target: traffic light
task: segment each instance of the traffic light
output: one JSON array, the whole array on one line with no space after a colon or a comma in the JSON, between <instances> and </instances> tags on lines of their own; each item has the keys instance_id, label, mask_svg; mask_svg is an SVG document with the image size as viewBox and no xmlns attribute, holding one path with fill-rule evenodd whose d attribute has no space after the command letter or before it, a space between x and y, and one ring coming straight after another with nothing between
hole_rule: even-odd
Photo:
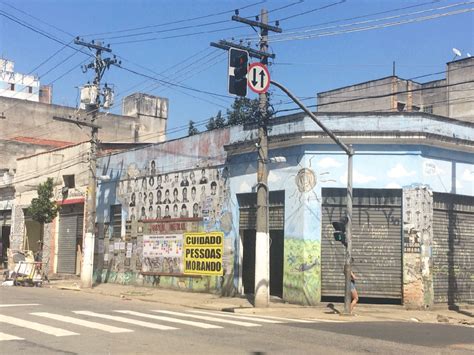
<instances>
[{"instance_id":1,"label":"traffic light","mask_svg":"<svg viewBox=\"0 0 474 355\"><path fill-rule=\"evenodd\" d=\"M346 216L339 221L337 222L332 222L333 227L335 230L333 234L335 240L340 242L344 245L346 245L346 225L348 220Z\"/></svg>"},{"instance_id":2,"label":"traffic light","mask_svg":"<svg viewBox=\"0 0 474 355\"><path fill-rule=\"evenodd\" d=\"M249 56L247 51L233 48L230 48L229 53L229 74L228 89L229 93L235 95L245 97L247 93L247 83L248 61Z\"/></svg>"}]
</instances>

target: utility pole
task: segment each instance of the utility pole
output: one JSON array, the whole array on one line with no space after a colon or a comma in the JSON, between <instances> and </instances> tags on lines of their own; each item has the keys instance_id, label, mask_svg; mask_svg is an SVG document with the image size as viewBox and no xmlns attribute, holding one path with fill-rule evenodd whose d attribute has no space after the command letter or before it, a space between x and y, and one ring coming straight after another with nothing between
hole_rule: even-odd
<instances>
[{"instance_id":1,"label":"utility pole","mask_svg":"<svg viewBox=\"0 0 474 355\"><path fill-rule=\"evenodd\" d=\"M84 74L89 69L93 69L95 73L93 84L89 84L80 89L86 91L87 97L85 105L86 114L90 117L88 122L80 121L77 119L57 117L53 117L54 119L64 121L91 128L90 154L89 161L89 171L86 206L86 220L85 235L83 245L83 253L81 273L81 286L84 288L90 288L93 284L93 270L95 239L96 199L96 167L98 143L98 131L100 127L95 124L101 104L101 95L103 95L105 99L102 105L111 97L111 90L106 86L101 94L101 80L106 70L112 65L118 65L120 64L115 55L111 58L102 58L103 52L111 52L110 46L105 47L99 42L93 42L87 43L77 37L74 42L75 44L83 46L95 51L95 57L93 61L82 68ZM109 106L111 103L107 101L106 105ZM81 100L82 102L83 96L81 90Z\"/></svg>"},{"instance_id":2,"label":"utility pole","mask_svg":"<svg viewBox=\"0 0 474 355\"><path fill-rule=\"evenodd\" d=\"M254 303L255 307L266 307L269 305L270 273L269 266L270 262L269 221L269 202L268 179L268 133L267 126L269 118L268 115L268 97L266 92L259 94L259 105L260 117L258 131L258 149L257 176L257 206L256 227L255 260L255 274ZM267 52L268 46L268 30L261 26L260 47L260 51ZM261 20L264 25L268 24L268 11L262 8L261 13ZM260 62L266 66L268 63L268 57L262 56Z\"/></svg>"},{"instance_id":3,"label":"utility pole","mask_svg":"<svg viewBox=\"0 0 474 355\"><path fill-rule=\"evenodd\" d=\"M255 307L268 307L270 297L269 293L270 287L270 252L269 223L269 202L268 175L268 131L267 127L269 118L268 107L268 96L266 92L259 94L258 145L257 180L257 211L256 222L255 267L254 304ZM255 50L241 45L226 41L212 42L211 46L223 49L235 48L247 51L251 57L260 58L260 63L266 66L268 63L268 58L275 58L275 55L267 53L268 47L268 32L271 31L281 33L282 29L278 27L278 20L276 26L268 25L268 12L265 8L261 10L260 18L257 16L255 21L239 16L238 9L232 19L232 20L250 25L251 27L260 29L260 35L259 50Z\"/></svg>"}]
</instances>

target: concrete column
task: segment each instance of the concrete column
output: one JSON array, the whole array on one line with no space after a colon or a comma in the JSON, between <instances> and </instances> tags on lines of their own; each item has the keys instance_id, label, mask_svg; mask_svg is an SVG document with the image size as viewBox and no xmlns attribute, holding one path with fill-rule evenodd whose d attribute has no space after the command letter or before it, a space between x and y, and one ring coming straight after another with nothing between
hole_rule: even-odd
<instances>
[{"instance_id":1,"label":"concrete column","mask_svg":"<svg viewBox=\"0 0 474 355\"><path fill-rule=\"evenodd\" d=\"M432 192L425 187L417 187L403 190L403 246L404 250L403 257L403 304L410 309L425 309L432 306L434 294L433 290L432 257L433 229L433 201Z\"/></svg>"},{"instance_id":2,"label":"concrete column","mask_svg":"<svg viewBox=\"0 0 474 355\"><path fill-rule=\"evenodd\" d=\"M15 204L12 208L12 223L10 237L10 248L12 249L21 250L23 247L25 232L25 220L24 215L23 206Z\"/></svg>"}]
</instances>

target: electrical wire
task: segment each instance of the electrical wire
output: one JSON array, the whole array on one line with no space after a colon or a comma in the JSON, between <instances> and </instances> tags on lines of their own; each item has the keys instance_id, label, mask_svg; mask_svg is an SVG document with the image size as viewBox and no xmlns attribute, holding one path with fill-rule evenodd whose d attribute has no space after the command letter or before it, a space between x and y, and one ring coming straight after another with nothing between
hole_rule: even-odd
<instances>
[{"instance_id":1,"label":"electrical wire","mask_svg":"<svg viewBox=\"0 0 474 355\"><path fill-rule=\"evenodd\" d=\"M34 32L52 40L56 42L74 50L82 53L88 56L94 56L90 53L88 53L72 46L58 39L44 31L35 28L31 25L19 19L14 16L9 14L2 10L0 10L0 15L11 20L12 21L24 27L29 29Z\"/></svg>"},{"instance_id":2,"label":"electrical wire","mask_svg":"<svg viewBox=\"0 0 474 355\"><path fill-rule=\"evenodd\" d=\"M189 33L160 37L156 37L141 39L125 41L113 42L110 44L114 45L118 45L136 43L146 42L160 40L172 39L184 37L196 36L198 35L214 33L228 31L238 29L246 28L246 26L238 25L240 26L235 26L217 29L213 30L201 31L197 32L193 31L194 32Z\"/></svg>"},{"instance_id":3,"label":"electrical wire","mask_svg":"<svg viewBox=\"0 0 474 355\"><path fill-rule=\"evenodd\" d=\"M474 1L467 1L434 8L426 9L408 13L401 14L379 18L368 20L334 26L322 27L300 31L286 32L283 34L276 34L272 36L272 39L283 36L298 35L308 34L310 32L319 31L337 28L342 28L360 25L388 20L399 19L397 18L407 17L415 15L419 15L424 13L436 11L449 9L455 7L463 6L468 5L474 3Z\"/></svg>"},{"instance_id":4,"label":"electrical wire","mask_svg":"<svg viewBox=\"0 0 474 355\"><path fill-rule=\"evenodd\" d=\"M44 21L39 18L32 15L12 5L3 1L0 2L3 3L3 4L27 16L36 20L41 23L46 25L57 30L58 31L63 33L71 37L74 37L74 35L69 32L68 32L49 23Z\"/></svg>"},{"instance_id":5,"label":"electrical wire","mask_svg":"<svg viewBox=\"0 0 474 355\"><path fill-rule=\"evenodd\" d=\"M346 2L346 0L341 0L337 2L336 2L323 6L319 7L309 10L299 13L292 15L279 19L280 22L297 17L301 16L318 11L326 9L332 7L340 5Z\"/></svg>"},{"instance_id":6,"label":"electrical wire","mask_svg":"<svg viewBox=\"0 0 474 355\"><path fill-rule=\"evenodd\" d=\"M322 23L291 28L286 31L289 31L313 27L316 26L320 26L347 21L350 21L358 19L381 15L385 14L413 8L420 7L431 4L443 1L445 0L432 0L424 3L407 6L382 11L356 16L342 19L334 20Z\"/></svg>"},{"instance_id":7,"label":"electrical wire","mask_svg":"<svg viewBox=\"0 0 474 355\"><path fill-rule=\"evenodd\" d=\"M236 10L232 10L227 10L220 12L184 19L175 21L171 21L166 23L156 24L138 27L106 32L89 34L83 35L80 37L86 37L111 34L117 33L121 33L145 29L150 28L160 27L169 25L198 20L207 18L214 17L234 12ZM238 10L242 10L261 4L266 2L266 0L263 0L238 8Z\"/></svg>"},{"instance_id":8,"label":"electrical wire","mask_svg":"<svg viewBox=\"0 0 474 355\"><path fill-rule=\"evenodd\" d=\"M374 30L391 27L399 26L407 24L428 21L445 17L458 15L474 11L474 8L469 8L434 15L419 17L411 19L403 20L395 22L390 22L378 25L369 26L363 27L353 28L345 30L326 32L314 34L302 35L296 35L292 37L279 38L275 38L271 39L272 43L287 41L302 40L312 39L316 38L339 35L343 34Z\"/></svg>"}]
</instances>

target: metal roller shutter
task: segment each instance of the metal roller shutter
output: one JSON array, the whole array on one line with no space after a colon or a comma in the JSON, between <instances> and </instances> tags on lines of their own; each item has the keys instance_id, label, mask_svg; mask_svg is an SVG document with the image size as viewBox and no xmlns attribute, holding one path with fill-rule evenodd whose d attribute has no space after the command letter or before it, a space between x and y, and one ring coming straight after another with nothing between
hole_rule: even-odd
<instances>
[{"instance_id":1,"label":"metal roller shutter","mask_svg":"<svg viewBox=\"0 0 474 355\"><path fill-rule=\"evenodd\" d=\"M358 279L356 283L360 298L361 297L402 299L402 231L401 222L402 190L386 189L354 189L353 214L353 270ZM321 250L322 256L322 296L344 296L344 277L343 272L345 248L341 243L334 240L332 222L338 221L345 215L346 201L346 189L337 189L330 188L322 190L323 201Z\"/></svg>"},{"instance_id":2,"label":"metal roller shutter","mask_svg":"<svg viewBox=\"0 0 474 355\"><path fill-rule=\"evenodd\" d=\"M61 214L59 224L58 251L58 257L57 272L60 273L74 274L76 271L76 257L77 239L82 237L83 229L83 214Z\"/></svg>"},{"instance_id":3,"label":"metal roller shutter","mask_svg":"<svg viewBox=\"0 0 474 355\"><path fill-rule=\"evenodd\" d=\"M434 193L433 198L434 209L433 214L433 268L434 302L451 304L462 303L474 303L474 283L473 279L474 271L473 257L474 253L474 197L440 193Z\"/></svg>"}]
</instances>

